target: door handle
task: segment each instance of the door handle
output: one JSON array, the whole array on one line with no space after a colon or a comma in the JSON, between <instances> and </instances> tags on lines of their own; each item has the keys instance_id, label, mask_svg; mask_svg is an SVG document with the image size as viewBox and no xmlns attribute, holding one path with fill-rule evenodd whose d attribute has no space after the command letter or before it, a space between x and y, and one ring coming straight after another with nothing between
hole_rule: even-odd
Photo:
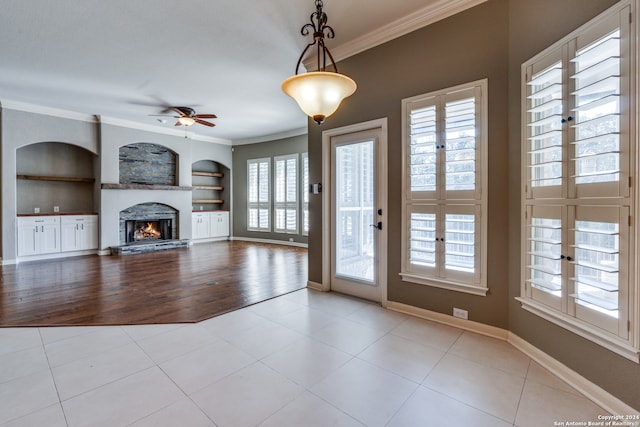
<instances>
[{"instance_id":1,"label":"door handle","mask_svg":"<svg viewBox=\"0 0 640 427\"><path fill-rule=\"evenodd\" d=\"M373 227L379 230L382 230L382 222L378 222L377 224L371 224L371 227Z\"/></svg>"}]
</instances>

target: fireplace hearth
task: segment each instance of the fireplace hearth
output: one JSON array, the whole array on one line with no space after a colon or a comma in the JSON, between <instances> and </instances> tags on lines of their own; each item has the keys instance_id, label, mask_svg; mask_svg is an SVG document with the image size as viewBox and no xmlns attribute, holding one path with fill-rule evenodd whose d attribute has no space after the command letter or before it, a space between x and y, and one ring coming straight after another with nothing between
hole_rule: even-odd
<instances>
[{"instance_id":1,"label":"fireplace hearth","mask_svg":"<svg viewBox=\"0 0 640 427\"><path fill-rule=\"evenodd\" d=\"M168 219L143 219L125 220L125 244L142 244L172 239L172 219L166 218Z\"/></svg>"}]
</instances>

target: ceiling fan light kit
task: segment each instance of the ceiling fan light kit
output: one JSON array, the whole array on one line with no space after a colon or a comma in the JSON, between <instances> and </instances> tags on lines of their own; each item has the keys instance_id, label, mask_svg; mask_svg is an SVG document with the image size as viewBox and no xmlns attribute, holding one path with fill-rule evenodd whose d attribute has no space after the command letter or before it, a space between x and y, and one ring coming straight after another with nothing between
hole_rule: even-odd
<instances>
[{"instance_id":1,"label":"ceiling fan light kit","mask_svg":"<svg viewBox=\"0 0 640 427\"><path fill-rule=\"evenodd\" d=\"M172 111L179 115L171 116L177 119L175 126L191 126L197 123L203 125L214 128L215 124L209 121L202 119L214 119L218 117L214 114L197 114L193 108L181 106L166 106L162 112L164 113L168 113ZM158 119L159 122L164 123L167 121L165 120Z\"/></svg>"},{"instance_id":2,"label":"ceiling fan light kit","mask_svg":"<svg viewBox=\"0 0 640 427\"><path fill-rule=\"evenodd\" d=\"M326 118L335 112L345 98L353 94L358 86L350 77L339 73L333 57L324 43L324 38L334 38L334 30L327 23L328 19L326 14L322 11L323 4L322 0L315 0L316 11L311 14L310 23L304 25L301 30L303 37L313 33L313 41L307 45L299 57L296 68L295 75L285 80L282 84L282 90L296 101L301 109L317 123L322 124ZM298 74L300 65L307 51L315 44L317 48L317 71L308 72L303 74ZM334 71L326 71L327 57L329 58L330 64Z\"/></svg>"}]
</instances>

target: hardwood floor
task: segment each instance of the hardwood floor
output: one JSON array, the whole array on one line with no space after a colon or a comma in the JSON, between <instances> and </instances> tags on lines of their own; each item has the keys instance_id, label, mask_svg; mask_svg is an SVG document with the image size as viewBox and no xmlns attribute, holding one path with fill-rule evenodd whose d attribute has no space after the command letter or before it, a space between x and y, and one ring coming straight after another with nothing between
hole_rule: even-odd
<instances>
[{"instance_id":1,"label":"hardwood floor","mask_svg":"<svg viewBox=\"0 0 640 427\"><path fill-rule=\"evenodd\" d=\"M196 322L305 287L307 280L307 250L303 248L235 241L197 244L189 248L124 256L88 256L53 260L29 262L0 267L0 326L106 325Z\"/></svg>"}]
</instances>

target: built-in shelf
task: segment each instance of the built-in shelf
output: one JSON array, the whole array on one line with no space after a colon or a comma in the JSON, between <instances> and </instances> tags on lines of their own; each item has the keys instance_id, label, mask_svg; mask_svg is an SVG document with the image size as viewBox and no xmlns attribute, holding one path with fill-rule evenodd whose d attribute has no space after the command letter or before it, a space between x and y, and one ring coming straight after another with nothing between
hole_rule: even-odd
<instances>
[{"instance_id":1,"label":"built-in shelf","mask_svg":"<svg viewBox=\"0 0 640 427\"><path fill-rule=\"evenodd\" d=\"M32 175L19 174L15 177L18 179L27 180L50 181L72 182L85 183L95 183L95 178L68 177L54 176Z\"/></svg>"},{"instance_id":2,"label":"built-in shelf","mask_svg":"<svg viewBox=\"0 0 640 427\"><path fill-rule=\"evenodd\" d=\"M224 200L214 199L193 199L192 202L195 203L205 203L220 204L224 203Z\"/></svg>"},{"instance_id":3,"label":"built-in shelf","mask_svg":"<svg viewBox=\"0 0 640 427\"><path fill-rule=\"evenodd\" d=\"M199 176L205 176L221 178L224 177L224 174L220 172L212 172L198 171L194 171L193 170L192 175Z\"/></svg>"},{"instance_id":4,"label":"built-in shelf","mask_svg":"<svg viewBox=\"0 0 640 427\"><path fill-rule=\"evenodd\" d=\"M195 185L194 184L193 189L212 190L219 191L221 191L225 188L222 186L215 186L199 185Z\"/></svg>"}]
</instances>

